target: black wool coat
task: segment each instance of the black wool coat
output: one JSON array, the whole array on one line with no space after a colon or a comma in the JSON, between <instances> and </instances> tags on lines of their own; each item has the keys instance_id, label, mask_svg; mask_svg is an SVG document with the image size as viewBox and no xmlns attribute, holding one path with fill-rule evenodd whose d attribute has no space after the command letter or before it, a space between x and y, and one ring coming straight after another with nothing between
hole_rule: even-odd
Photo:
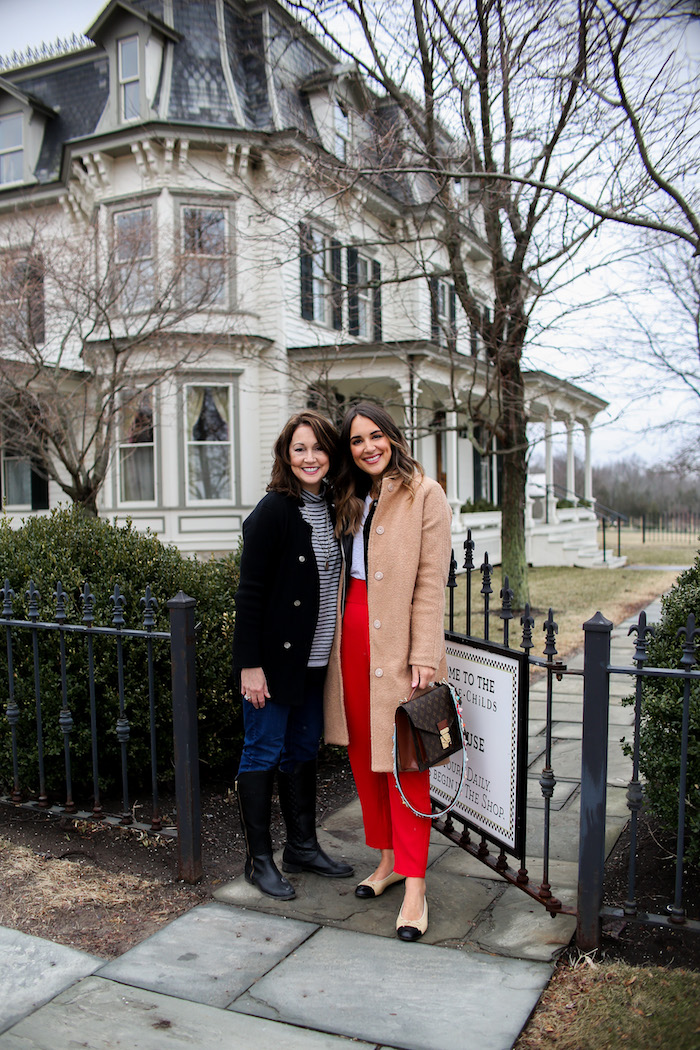
<instances>
[{"instance_id":1,"label":"black wool coat","mask_svg":"<svg viewBox=\"0 0 700 1050\"><path fill-rule=\"evenodd\" d=\"M236 612L233 641L234 679L239 682L241 668L262 666L272 701L280 704L297 705L301 703L308 661L319 614L320 594L319 576L311 541L312 529L299 513L301 502L277 492L268 492L243 523L243 547L241 559L240 584L235 596Z\"/></svg>"}]
</instances>

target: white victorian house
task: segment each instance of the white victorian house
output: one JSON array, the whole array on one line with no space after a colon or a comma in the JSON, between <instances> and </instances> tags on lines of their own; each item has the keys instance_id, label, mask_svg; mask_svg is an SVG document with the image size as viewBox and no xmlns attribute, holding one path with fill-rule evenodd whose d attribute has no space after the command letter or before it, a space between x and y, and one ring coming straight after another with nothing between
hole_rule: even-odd
<instances>
[{"instance_id":1,"label":"white victorian house","mask_svg":"<svg viewBox=\"0 0 700 1050\"><path fill-rule=\"evenodd\" d=\"M4 61L0 66L0 348L3 381L22 401L27 374L39 392L43 366L55 405L35 410L43 425L52 412L91 453L104 440L104 480L96 499L100 515L126 519L193 554L234 549L243 520L266 489L274 439L291 411L311 403L337 415L355 397L379 398L408 430L416 456L443 485L453 509L456 549L471 527L480 553L500 561L499 511L474 509L499 503L499 451L470 416L469 406L487 384L489 364L477 337L461 314L437 244L411 242L406 212L427 199L419 178L350 177L348 162L362 151L367 158L396 115L388 101L370 93L352 65L342 65L273 0L110 0L77 45L39 59ZM527 412L546 427L546 484L527 493L527 555L534 564L595 564L596 554L589 429L606 402L575 386L539 372L525 374ZM63 460L51 476L7 421L15 403L5 396L2 430L2 505L17 520L67 501ZM562 420L568 436L570 507L558 508L552 486L551 431ZM471 280L489 311L489 266L476 203L469 213ZM573 495L573 437L578 429L585 433L585 504Z\"/></svg>"}]
</instances>

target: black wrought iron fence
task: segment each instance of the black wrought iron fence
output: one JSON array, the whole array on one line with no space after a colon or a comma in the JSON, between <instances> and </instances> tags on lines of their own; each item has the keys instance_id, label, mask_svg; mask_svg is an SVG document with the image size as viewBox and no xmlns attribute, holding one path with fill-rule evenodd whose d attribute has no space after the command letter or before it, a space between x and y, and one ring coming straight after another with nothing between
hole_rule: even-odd
<instances>
[{"instance_id":1,"label":"black wrought iron fence","mask_svg":"<svg viewBox=\"0 0 700 1050\"><path fill-rule=\"evenodd\" d=\"M136 822L131 802L130 781L136 774L140 785L150 780L150 832L165 833L160 805L159 728L156 676L156 647L169 642L172 712L166 720L173 730L172 767L168 765L167 780L174 776L179 877L194 882L201 878L199 770L196 706L194 600L181 592L166 603L170 618L170 631L155 630L158 603L148 587L141 601L142 626L127 628L124 616L125 599L117 585L111 595L111 626L96 624L94 596L87 582L80 596L81 622L68 622L68 597L59 581L56 585L52 619L41 618L41 595L31 580L26 593L26 617L15 615L16 595L8 579L0 590L6 644L7 722L9 740L1 751L10 760L0 773L9 782L7 800L17 805L27 803L45 811L53 808L72 817L82 813L74 796L76 750L90 756L81 765L81 791L85 792L88 765L92 791L85 817L110 820L128 827ZM111 816L103 810L104 761L110 742L116 740L117 757L110 755L120 797L120 813ZM132 729L136 719L140 736L134 773ZM63 771L58 771L59 751L62 755ZM147 754L150 770L141 768ZM110 688L97 689L108 678ZM125 647L132 649L128 662Z\"/></svg>"},{"instance_id":2,"label":"black wrought iron fence","mask_svg":"<svg viewBox=\"0 0 700 1050\"><path fill-rule=\"evenodd\" d=\"M461 847L542 904L550 914L576 914L575 909L564 904L553 894L550 878L551 807L556 781L552 765L552 728L553 682L566 674L579 674L583 672L570 670L558 659L556 640L558 628L551 608L543 624L545 642L541 657L534 655L533 629L536 624L527 603L519 619L520 631L519 649L526 654L529 668L541 670L546 675L546 720L544 762L539 782L543 800L543 845L542 872L539 881L531 880L526 865L526 828L521 829L519 839L523 846L515 857L519 864L517 869L510 865L504 848L497 845L498 855L492 854L493 845L487 833L473 828L461 815L452 813L435 821L436 828ZM506 575L499 592L500 604L492 609L493 569L486 552L481 567L474 564L475 545L469 529L464 543L465 599L465 637L489 642L493 640L505 650L512 649L511 643L514 595ZM449 632L454 632L456 620L455 599L458 566L453 554L448 581L447 619ZM475 572L480 575L481 610L475 613L473 595ZM493 639L494 632L492 620L499 621L498 638ZM527 731L520 746L527 749ZM454 829L455 820L463 826L461 832Z\"/></svg>"},{"instance_id":3,"label":"black wrought iron fence","mask_svg":"<svg viewBox=\"0 0 700 1050\"><path fill-rule=\"evenodd\" d=\"M543 849L541 881L532 883L526 867L526 829L521 838L523 844L517 869L510 866L504 849L494 857L488 835L476 832L461 816L452 814L434 821L437 829L510 882L541 902L552 915L563 913L577 915L576 945L587 951L600 945L601 919L611 917L655 925L664 925L700 932L700 921L688 918L683 897L683 876L685 851L688 759L693 742L690 738L690 711L693 687L700 684L697 646L700 633L692 613L677 634L684 639L678 669L646 667L649 629L644 611L629 632L637 637L629 667L610 663L612 623L599 612L583 625L583 669L569 667L558 658L556 644L557 626L551 608L543 624L545 642L541 658L532 653L534 620L527 604L520 617L519 649L527 654L529 668L546 674L545 741L539 784L543 800ZM644 801L644 786L639 776L643 681L652 678L680 679L683 686L681 730L678 742L679 767L675 895L664 914L645 912L636 901L636 848L638 816ZM567 908L553 895L549 877L551 832L551 802L557 782L552 762L554 688L566 676L583 676L583 689L578 892L576 908ZM635 709L631 749L632 773L626 796L630 815L630 842L627 900L619 906L603 906L603 886L606 849L607 764L611 675L625 675L634 681ZM464 544L465 596L465 637L489 641L495 619L500 621L498 643L507 649L513 630L513 593L505 576L500 593L500 605L493 607L493 569L486 554L479 568L473 562L474 546L470 531ZM457 563L453 555L448 582L447 621L451 632L456 622ZM474 612L475 573L480 579L481 610ZM454 827L455 821L463 825L461 832Z\"/></svg>"},{"instance_id":4,"label":"black wrought iron fence","mask_svg":"<svg viewBox=\"0 0 700 1050\"><path fill-rule=\"evenodd\" d=\"M692 511L669 511L671 512L648 513L630 518L630 526L641 533L643 543L656 541L673 540L692 542L700 540L700 514Z\"/></svg>"},{"instance_id":5,"label":"black wrought iron fence","mask_svg":"<svg viewBox=\"0 0 700 1050\"><path fill-rule=\"evenodd\" d=\"M582 788L585 777L593 781L593 789L582 795L579 873L579 910L577 942L584 949L598 947L601 918L613 918L649 925L674 927L700 932L700 921L688 917L684 901L684 863L687 830L686 811L689 790L688 767L690 748L697 743L690 736L690 715L693 687L700 685L698 665L697 640L700 636L692 612L676 636L684 640L678 668L647 667L647 641L653 630L647 623L646 615L643 611L628 633L636 635L632 666L620 666L610 663L612 622L599 614L585 625L584 688L582 763ZM682 682L681 731L678 740L678 797L674 894L664 913L647 912L639 907L636 896L637 827L645 795L644 785L640 778L640 740L643 712L643 688L645 679L675 680ZM627 898L621 906L602 906L605 851L605 809L610 675L627 675L634 683L634 719L631 749L632 772L627 791L627 804L630 811L630 838Z\"/></svg>"}]
</instances>

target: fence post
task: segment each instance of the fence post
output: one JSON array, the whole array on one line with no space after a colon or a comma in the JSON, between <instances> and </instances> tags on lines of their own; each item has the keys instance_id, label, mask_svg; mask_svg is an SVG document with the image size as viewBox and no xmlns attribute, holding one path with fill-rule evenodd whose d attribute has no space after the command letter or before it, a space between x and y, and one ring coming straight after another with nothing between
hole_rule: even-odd
<instances>
[{"instance_id":1,"label":"fence post","mask_svg":"<svg viewBox=\"0 0 700 1050\"><path fill-rule=\"evenodd\" d=\"M609 669L612 622L598 612L582 626L585 633L584 654L583 726L579 847L578 912L576 943L581 951L590 951L600 946L600 909L602 902L605 853L606 797L608 735L609 687Z\"/></svg>"},{"instance_id":2,"label":"fence post","mask_svg":"<svg viewBox=\"0 0 700 1050\"><path fill-rule=\"evenodd\" d=\"M178 840L178 878L190 883L197 883L202 878L201 839L201 812L197 720L195 665L195 600L181 591L166 603L170 613L173 728Z\"/></svg>"}]
</instances>

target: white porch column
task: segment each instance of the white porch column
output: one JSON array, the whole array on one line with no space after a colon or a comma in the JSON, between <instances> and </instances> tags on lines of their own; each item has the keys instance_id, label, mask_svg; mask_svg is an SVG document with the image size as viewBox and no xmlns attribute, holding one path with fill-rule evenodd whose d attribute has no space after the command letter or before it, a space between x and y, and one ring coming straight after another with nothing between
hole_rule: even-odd
<instances>
[{"instance_id":1,"label":"white porch column","mask_svg":"<svg viewBox=\"0 0 700 1050\"><path fill-rule=\"evenodd\" d=\"M566 466L566 480L567 498L575 503L576 502L575 489L575 468L574 445L574 421L572 417L568 417L566 421L567 455Z\"/></svg>"},{"instance_id":2,"label":"white porch column","mask_svg":"<svg viewBox=\"0 0 700 1050\"><path fill-rule=\"evenodd\" d=\"M584 498L592 507L593 503L592 466L591 447L591 427L589 423L584 423L583 428L585 443L584 491Z\"/></svg>"},{"instance_id":3,"label":"white porch column","mask_svg":"<svg viewBox=\"0 0 700 1050\"><path fill-rule=\"evenodd\" d=\"M420 391L420 382L417 376L410 372L408 376L399 381L399 389L404 409L404 430L412 456L416 457L417 408Z\"/></svg>"},{"instance_id":4,"label":"white porch column","mask_svg":"<svg viewBox=\"0 0 700 1050\"><path fill-rule=\"evenodd\" d=\"M458 513L462 502L459 497L458 468L458 434L457 430L458 420L456 411L446 412L446 495L455 517Z\"/></svg>"},{"instance_id":5,"label":"white porch column","mask_svg":"<svg viewBox=\"0 0 700 1050\"><path fill-rule=\"evenodd\" d=\"M544 422L545 438L545 464L546 500L546 520L550 522L555 521L556 509L556 496L553 489L553 449L552 438L553 420L551 415L547 415Z\"/></svg>"}]
</instances>

